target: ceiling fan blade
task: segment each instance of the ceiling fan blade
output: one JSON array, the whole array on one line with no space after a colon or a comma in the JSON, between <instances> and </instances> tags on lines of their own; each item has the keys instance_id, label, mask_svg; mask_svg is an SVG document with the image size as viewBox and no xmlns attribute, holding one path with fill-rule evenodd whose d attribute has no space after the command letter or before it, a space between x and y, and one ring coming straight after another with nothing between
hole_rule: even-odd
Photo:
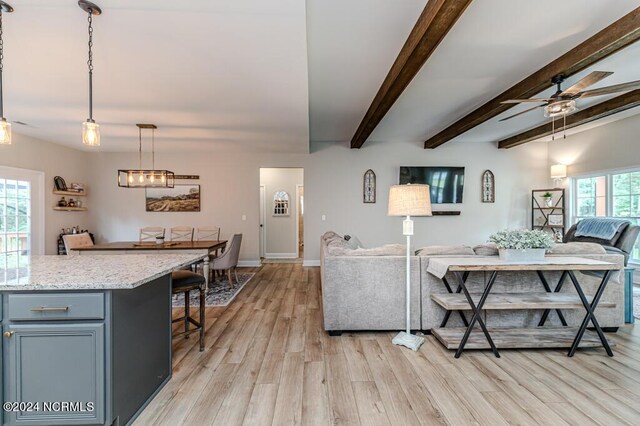
<instances>
[{"instance_id":1,"label":"ceiling fan blade","mask_svg":"<svg viewBox=\"0 0 640 426\"><path fill-rule=\"evenodd\" d=\"M570 87L564 90L561 94L561 96L572 96L577 94L582 91L588 87L613 74L613 72L594 71Z\"/></svg>"},{"instance_id":2,"label":"ceiling fan blade","mask_svg":"<svg viewBox=\"0 0 640 426\"><path fill-rule=\"evenodd\" d=\"M538 105L515 114L504 118L498 121L504 121L515 117L526 113L534 110L538 108L541 108L547 105Z\"/></svg>"},{"instance_id":3,"label":"ceiling fan blade","mask_svg":"<svg viewBox=\"0 0 640 426\"><path fill-rule=\"evenodd\" d=\"M537 103L541 102L545 102L553 100L552 98L532 98L528 99L513 99L500 102L503 104L522 103L528 103L533 102Z\"/></svg>"},{"instance_id":4,"label":"ceiling fan blade","mask_svg":"<svg viewBox=\"0 0 640 426\"><path fill-rule=\"evenodd\" d=\"M626 91L632 90L640 88L640 80L635 81L614 85L586 91L579 93L578 96L580 98L596 96L604 95Z\"/></svg>"}]
</instances>

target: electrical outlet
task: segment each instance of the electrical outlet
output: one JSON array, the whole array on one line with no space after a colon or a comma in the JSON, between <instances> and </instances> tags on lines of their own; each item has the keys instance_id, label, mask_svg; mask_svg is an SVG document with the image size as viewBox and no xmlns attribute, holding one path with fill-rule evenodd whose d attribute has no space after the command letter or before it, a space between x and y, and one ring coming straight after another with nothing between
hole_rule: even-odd
<instances>
[{"instance_id":1,"label":"electrical outlet","mask_svg":"<svg viewBox=\"0 0 640 426\"><path fill-rule=\"evenodd\" d=\"M247 217L246 215L242 215L242 221L246 221Z\"/></svg>"},{"instance_id":2,"label":"electrical outlet","mask_svg":"<svg viewBox=\"0 0 640 426\"><path fill-rule=\"evenodd\" d=\"M322 221L326 221L326 215L322 215L321 218Z\"/></svg>"}]
</instances>

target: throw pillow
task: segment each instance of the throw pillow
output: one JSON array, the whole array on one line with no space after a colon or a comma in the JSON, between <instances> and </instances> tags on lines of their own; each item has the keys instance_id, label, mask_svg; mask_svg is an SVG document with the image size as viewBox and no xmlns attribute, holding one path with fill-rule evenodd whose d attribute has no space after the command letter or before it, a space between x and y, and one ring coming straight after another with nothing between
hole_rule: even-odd
<instances>
[{"instance_id":1,"label":"throw pillow","mask_svg":"<svg viewBox=\"0 0 640 426\"><path fill-rule=\"evenodd\" d=\"M471 247L462 245L456 246L428 246L420 249L416 251L416 255L421 256L434 256L457 255L475 255L474 251Z\"/></svg>"},{"instance_id":2,"label":"throw pillow","mask_svg":"<svg viewBox=\"0 0 640 426\"><path fill-rule=\"evenodd\" d=\"M551 255L565 255L588 254L606 254L606 250L600 244L587 242L570 242L568 243L559 243L555 244L553 248L547 250L547 253Z\"/></svg>"},{"instance_id":3,"label":"throw pillow","mask_svg":"<svg viewBox=\"0 0 640 426\"><path fill-rule=\"evenodd\" d=\"M497 256L499 253L497 248L494 243L485 243L487 244L482 244L474 246L473 249L474 253L479 256Z\"/></svg>"},{"instance_id":4,"label":"throw pillow","mask_svg":"<svg viewBox=\"0 0 640 426\"><path fill-rule=\"evenodd\" d=\"M353 249L363 248L363 246L359 239L355 236L349 235L345 235L344 238L348 242L350 247Z\"/></svg>"}]
</instances>

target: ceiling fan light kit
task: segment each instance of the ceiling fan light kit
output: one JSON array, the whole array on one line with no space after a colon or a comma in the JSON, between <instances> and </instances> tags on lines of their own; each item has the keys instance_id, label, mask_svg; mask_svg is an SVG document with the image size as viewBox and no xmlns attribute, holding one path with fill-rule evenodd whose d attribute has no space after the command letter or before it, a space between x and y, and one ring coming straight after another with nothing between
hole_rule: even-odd
<instances>
[{"instance_id":1,"label":"ceiling fan light kit","mask_svg":"<svg viewBox=\"0 0 640 426\"><path fill-rule=\"evenodd\" d=\"M3 67L3 27L2 20L4 13L11 13L14 9L10 5L3 1L0 1L0 144L5 145L10 145L12 142L11 123L8 122L4 116L3 103L2 77Z\"/></svg>"},{"instance_id":2,"label":"ceiling fan light kit","mask_svg":"<svg viewBox=\"0 0 640 426\"><path fill-rule=\"evenodd\" d=\"M498 121L505 121L528 112L542 108L545 117L553 118L561 116L566 119L566 116L578 110L576 100L581 98L606 95L633 90L640 88L640 80L589 90L584 90L614 73L606 71L593 71L567 89L563 90L561 86L567 76L561 74L555 75L551 80L552 84L557 85L557 90L554 94L547 98L515 99L510 99L500 103L507 104L530 103L541 103L541 104L504 118ZM555 123L553 123L554 131L555 133Z\"/></svg>"}]
</instances>

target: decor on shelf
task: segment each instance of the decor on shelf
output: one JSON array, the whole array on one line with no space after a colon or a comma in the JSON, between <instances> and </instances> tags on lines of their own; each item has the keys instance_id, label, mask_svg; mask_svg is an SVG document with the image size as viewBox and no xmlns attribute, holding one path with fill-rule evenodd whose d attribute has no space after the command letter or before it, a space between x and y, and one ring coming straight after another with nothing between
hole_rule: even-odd
<instances>
[{"instance_id":1,"label":"decor on shelf","mask_svg":"<svg viewBox=\"0 0 640 426\"><path fill-rule=\"evenodd\" d=\"M57 202L57 206L60 207L67 207L68 205L68 203L64 196Z\"/></svg>"},{"instance_id":2,"label":"decor on shelf","mask_svg":"<svg viewBox=\"0 0 640 426\"><path fill-rule=\"evenodd\" d=\"M4 116L3 101L3 83L2 79L3 65L3 24L2 20L4 12L11 13L15 9L4 1L0 1L0 145L10 145L12 142L11 123L8 122Z\"/></svg>"},{"instance_id":3,"label":"decor on shelf","mask_svg":"<svg viewBox=\"0 0 640 426\"><path fill-rule=\"evenodd\" d=\"M82 141L84 145L93 146L100 146L100 135L99 124L97 124L93 118L93 54L92 50L93 44L93 16L98 16L102 14L101 8L89 1L85 0L79 0L78 3L79 7L88 14L88 61L87 61L89 80L89 116L82 126Z\"/></svg>"},{"instance_id":4,"label":"decor on shelf","mask_svg":"<svg viewBox=\"0 0 640 426\"><path fill-rule=\"evenodd\" d=\"M564 225L564 218L562 214L550 214L548 217L548 221L549 225L554 226L560 226Z\"/></svg>"},{"instance_id":5,"label":"decor on shelf","mask_svg":"<svg viewBox=\"0 0 640 426\"><path fill-rule=\"evenodd\" d=\"M365 172L363 179L363 203L376 203L376 174L370 169Z\"/></svg>"},{"instance_id":6,"label":"decor on shelf","mask_svg":"<svg viewBox=\"0 0 640 426\"><path fill-rule=\"evenodd\" d=\"M274 194L273 201L273 211L272 216L289 216L290 198L288 193L283 191L279 191Z\"/></svg>"},{"instance_id":7,"label":"decor on shelf","mask_svg":"<svg viewBox=\"0 0 640 426\"><path fill-rule=\"evenodd\" d=\"M118 170L118 186L126 188L173 188L175 185L175 177L174 173L168 170L159 169L155 169L155 131L158 127L154 124L136 124L139 130L139 169L132 169ZM152 161L152 169L142 169L142 129L147 129L151 130L151 139L152 147L151 151Z\"/></svg>"},{"instance_id":8,"label":"decor on shelf","mask_svg":"<svg viewBox=\"0 0 640 426\"><path fill-rule=\"evenodd\" d=\"M54 185L56 190L59 191L67 191L67 186L65 181L62 177L58 176L55 176L54 179Z\"/></svg>"},{"instance_id":9,"label":"decor on shelf","mask_svg":"<svg viewBox=\"0 0 640 426\"><path fill-rule=\"evenodd\" d=\"M411 323L410 319L411 299L411 282L410 278L411 268L411 235L413 235L413 223L411 216L432 216L430 190L429 186L420 184L414 185L392 185L389 192L388 216L407 216L403 223L403 233L406 237L406 332L400 332L392 341L393 344L406 346L416 352L424 342L424 338L411 334Z\"/></svg>"},{"instance_id":10,"label":"decor on shelf","mask_svg":"<svg viewBox=\"0 0 640 426\"><path fill-rule=\"evenodd\" d=\"M494 174L490 170L486 170L482 176L482 203L495 203L495 179Z\"/></svg>"},{"instance_id":11,"label":"decor on shelf","mask_svg":"<svg viewBox=\"0 0 640 426\"><path fill-rule=\"evenodd\" d=\"M545 206L548 207L553 207L553 194L552 194L549 192L545 192L542 196L542 197L545 201Z\"/></svg>"},{"instance_id":12,"label":"decor on shelf","mask_svg":"<svg viewBox=\"0 0 640 426\"><path fill-rule=\"evenodd\" d=\"M201 208L200 189L200 185L176 185L170 189L166 189L150 187L146 189L146 212L199 212Z\"/></svg>"},{"instance_id":13,"label":"decor on shelf","mask_svg":"<svg viewBox=\"0 0 640 426\"><path fill-rule=\"evenodd\" d=\"M506 261L539 261L544 259L546 249L551 249L554 245L554 241L553 237L550 233L540 230L532 230L522 229L520 230L507 230L498 232L490 236L489 241L495 244L499 251L500 259Z\"/></svg>"},{"instance_id":14,"label":"decor on shelf","mask_svg":"<svg viewBox=\"0 0 640 426\"><path fill-rule=\"evenodd\" d=\"M551 166L550 171L550 177L553 179L556 186L560 186L562 184L562 180L567 177L567 166L563 164L556 164Z\"/></svg>"}]
</instances>

